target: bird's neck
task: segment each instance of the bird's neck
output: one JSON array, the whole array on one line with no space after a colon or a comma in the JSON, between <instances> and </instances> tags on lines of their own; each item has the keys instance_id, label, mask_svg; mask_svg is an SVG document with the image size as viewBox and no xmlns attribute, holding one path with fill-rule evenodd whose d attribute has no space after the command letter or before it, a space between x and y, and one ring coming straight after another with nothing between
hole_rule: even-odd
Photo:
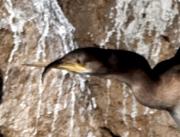
<instances>
[{"instance_id":1,"label":"bird's neck","mask_svg":"<svg viewBox=\"0 0 180 137\"><path fill-rule=\"evenodd\" d=\"M137 71L134 71L134 73L131 73L130 76L125 76L126 80L125 82L127 83L132 90L133 93L137 100L142 104L146 106L154 108L155 106L156 108L158 104L158 100L157 100L155 95L156 91L156 83L148 74L143 71L139 71L141 70Z\"/></svg>"},{"instance_id":2,"label":"bird's neck","mask_svg":"<svg viewBox=\"0 0 180 137\"><path fill-rule=\"evenodd\" d=\"M136 70L134 70L130 72L126 73L119 73L114 74L114 77L120 81L124 82L131 88L133 93L136 98L142 105L147 106L151 108L161 109L164 108L162 101L157 97L156 96L157 86L159 81L152 78L151 74L147 73L147 72L140 69Z\"/></svg>"}]
</instances>

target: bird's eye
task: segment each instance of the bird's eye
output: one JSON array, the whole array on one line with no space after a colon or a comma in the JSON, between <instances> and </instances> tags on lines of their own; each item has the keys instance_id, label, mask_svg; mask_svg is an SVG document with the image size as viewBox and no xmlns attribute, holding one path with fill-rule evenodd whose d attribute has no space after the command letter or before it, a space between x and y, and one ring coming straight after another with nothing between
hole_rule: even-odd
<instances>
[{"instance_id":1,"label":"bird's eye","mask_svg":"<svg viewBox=\"0 0 180 137\"><path fill-rule=\"evenodd\" d=\"M80 64L82 62L78 59L77 58L77 63Z\"/></svg>"}]
</instances>

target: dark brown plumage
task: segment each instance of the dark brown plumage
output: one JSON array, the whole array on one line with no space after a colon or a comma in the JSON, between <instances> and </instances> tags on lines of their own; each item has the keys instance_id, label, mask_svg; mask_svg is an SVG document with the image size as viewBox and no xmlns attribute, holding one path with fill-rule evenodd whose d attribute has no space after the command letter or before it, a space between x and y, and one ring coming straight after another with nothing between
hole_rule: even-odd
<instances>
[{"instance_id":1,"label":"dark brown plumage","mask_svg":"<svg viewBox=\"0 0 180 137\"><path fill-rule=\"evenodd\" d=\"M122 50L118 50L95 48L81 48L70 52L63 57L53 62L46 66L42 76L43 79L45 75L51 68L64 69L73 72L84 75L88 74L90 75L103 76L107 77L112 76L121 81L127 83L132 90L137 100L142 104L149 107L168 111L174 119L180 128L180 51L178 51L174 57L168 60L159 63L152 69L146 59L142 56L133 52Z\"/></svg>"}]
</instances>

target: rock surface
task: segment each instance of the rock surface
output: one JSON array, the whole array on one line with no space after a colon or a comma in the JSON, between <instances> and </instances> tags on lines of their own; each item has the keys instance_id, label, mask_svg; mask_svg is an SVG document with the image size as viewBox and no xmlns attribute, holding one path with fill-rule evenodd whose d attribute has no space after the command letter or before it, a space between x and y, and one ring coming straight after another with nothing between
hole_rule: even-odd
<instances>
[{"instance_id":1,"label":"rock surface","mask_svg":"<svg viewBox=\"0 0 180 137\"><path fill-rule=\"evenodd\" d=\"M180 1L170 0L140 0L136 1L130 0L57 0L18 0L14 1L10 0L0 0L0 67L3 77L3 92L0 91L0 102L2 98L0 106L0 136L9 137L113 137L179 137L180 133L174 128L175 124L167 112L154 110L145 107L139 104L134 97L130 89L124 83L120 83L112 79L105 79L94 77L84 77L61 71L55 70L49 73L46 78L44 83L41 82L41 75L43 68L28 67L22 64L31 63L48 63L63 55L74 48L99 45L104 48L127 49L138 53L146 57L152 66L163 60L173 56L180 43Z\"/></svg>"}]
</instances>

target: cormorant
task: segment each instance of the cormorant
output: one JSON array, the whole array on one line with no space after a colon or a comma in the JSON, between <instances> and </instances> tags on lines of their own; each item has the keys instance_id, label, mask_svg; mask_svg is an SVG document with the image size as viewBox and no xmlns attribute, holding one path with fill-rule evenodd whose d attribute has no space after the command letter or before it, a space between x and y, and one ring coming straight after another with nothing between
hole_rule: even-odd
<instances>
[{"instance_id":1,"label":"cormorant","mask_svg":"<svg viewBox=\"0 0 180 137\"><path fill-rule=\"evenodd\" d=\"M180 128L180 56L180 49L175 56L168 60L163 61L158 64L152 69L149 64L147 60L142 56L136 53L130 51L122 50L104 49L92 47L82 48L76 49L70 52L61 58L56 60L45 67L44 71L42 75L43 79L45 75L51 68L64 69L73 72L84 75L93 75L102 77L103 76L113 76L119 80L123 82L127 83L132 90L134 95L138 101L140 103L145 106L152 108L168 111L175 121Z\"/></svg>"}]
</instances>

